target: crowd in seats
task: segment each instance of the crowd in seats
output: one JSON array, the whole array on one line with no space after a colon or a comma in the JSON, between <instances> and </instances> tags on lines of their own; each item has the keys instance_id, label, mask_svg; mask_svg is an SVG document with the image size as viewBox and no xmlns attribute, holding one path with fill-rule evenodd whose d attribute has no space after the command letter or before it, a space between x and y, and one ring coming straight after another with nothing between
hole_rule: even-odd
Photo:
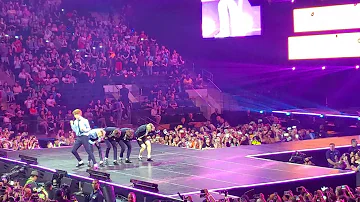
<instances>
[{"instance_id":1,"label":"crowd in seats","mask_svg":"<svg viewBox=\"0 0 360 202\"><path fill-rule=\"evenodd\" d=\"M272 122L264 123L262 119L256 121L252 121L246 124L240 124L232 127L222 116L222 115L215 112L210 120L200 124L195 121L193 114L189 113L186 117L182 117L180 121L173 129L160 131L152 137L152 142L162 144L179 147L198 149L206 149L230 147L234 147L244 145L252 145L271 144L281 142L299 141L303 140L319 138L321 134L311 129L303 128L296 126L288 127L284 127L276 117L272 116L274 118Z\"/></svg>"},{"instance_id":2,"label":"crowd in seats","mask_svg":"<svg viewBox=\"0 0 360 202\"><path fill-rule=\"evenodd\" d=\"M191 113L200 113L200 109L196 107L192 100L190 99L188 93L184 91L187 89L198 89L204 87L202 78L200 74L196 77L195 83L192 79L186 69L182 69L182 72L177 71L172 71L169 75L167 79L162 83L157 83L151 87L143 89L143 95L147 95L146 96L142 103L142 108L150 111L150 117L157 123L171 123L175 122L177 121L172 119L177 115Z\"/></svg>"},{"instance_id":3,"label":"crowd in seats","mask_svg":"<svg viewBox=\"0 0 360 202\"><path fill-rule=\"evenodd\" d=\"M17 134L12 131L10 131L6 128L3 128L5 129L0 131L0 148L6 149L17 150L21 150L36 149L40 148L38 139L34 136L30 136L27 132Z\"/></svg>"},{"instance_id":4,"label":"crowd in seats","mask_svg":"<svg viewBox=\"0 0 360 202\"><path fill-rule=\"evenodd\" d=\"M250 192L245 194L240 198L234 198L227 196L226 199L216 200L208 190L203 190L204 194L205 201L209 202L222 201L226 202L229 201L240 201L245 202L256 201L260 202L273 201L277 202L294 201L298 201L303 202L307 201L316 202L335 202L339 201L344 202L354 202L360 199L360 187L352 188L347 185L345 185L334 187L328 187L326 186L320 187L316 190L309 190L303 186L299 186L294 190L280 190L271 194L267 195L262 193L249 195L255 192ZM183 196L184 200L190 202L194 200L190 197Z\"/></svg>"},{"instance_id":5,"label":"crowd in seats","mask_svg":"<svg viewBox=\"0 0 360 202\"><path fill-rule=\"evenodd\" d=\"M0 17L0 44L1 66L7 73L15 75L16 84L0 83L1 96L9 103L7 107L2 109L0 115L1 126L17 132L24 132L35 133L40 131L46 133L56 133L58 129L64 130L66 118L67 104L63 101L60 89L65 86L81 83L104 84L111 80L117 82L132 82L131 78L142 76L174 75L174 72L183 72L184 60L175 50L171 51L164 46L159 45L155 40L149 37L143 32L138 33L127 26L122 16L109 16L105 18L98 18L85 13L80 14L76 11L68 11L61 8L61 1L45 0L36 1L8 0L0 2L1 11ZM93 112L101 126L106 125L105 117L108 109L95 108ZM124 113L116 113L116 121L126 118L128 107L122 100ZM14 109L21 109L21 113L8 113ZM192 79L188 77L187 82L192 86Z\"/></svg>"},{"instance_id":6,"label":"crowd in seats","mask_svg":"<svg viewBox=\"0 0 360 202\"><path fill-rule=\"evenodd\" d=\"M93 180L91 184L87 182L78 182L83 186L87 187L83 189L75 189L71 187L72 186L66 183L69 179L63 180L65 176L57 176L55 175L52 181L47 181L44 177L45 173L41 171L32 170L29 177L26 179L27 175L25 174L29 171L28 168L17 166L12 167L10 173L14 172L18 175L14 176L8 173L2 173L2 178L0 182L0 202L55 202L90 201L97 201L101 202L105 201L103 193L102 194L99 180Z\"/></svg>"}]
</instances>

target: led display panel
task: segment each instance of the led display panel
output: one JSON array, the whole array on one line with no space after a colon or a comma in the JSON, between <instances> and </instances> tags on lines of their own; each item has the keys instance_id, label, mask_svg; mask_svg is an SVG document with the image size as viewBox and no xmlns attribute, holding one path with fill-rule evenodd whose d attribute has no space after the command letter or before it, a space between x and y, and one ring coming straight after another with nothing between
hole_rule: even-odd
<instances>
[{"instance_id":1,"label":"led display panel","mask_svg":"<svg viewBox=\"0 0 360 202\"><path fill-rule=\"evenodd\" d=\"M260 6L252 6L248 0L202 0L202 34L203 38L216 38L235 37L239 37L257 35L261 35L261 19Z\"/></svg>"},{"instance_id":2,"label":"led display panel","mask_svg":"<svg viewBox=\"0 0 360 202\"><path fill-rule=\"evenodd\" d=\"M337 5L333 6L317 7L297 9L293 9L294 27L294 33L305 32L327 31L329 30L339 30L356 29L360 28L360 4L347 4L343 5Z\"/></svg>"},{"instance_id":3,"label":"led display panel","mask_svg":"<svg viewBox=\"0 0 360 202\"><path fill-rule=\"evenodd\" d=\"M320 35L302 36L296 36L288 38L288 54L289 60L314 59L337 58L345 58L360 57L360 32L355 32L353 33L345 33Z\"/></svg>"}]
</instances>

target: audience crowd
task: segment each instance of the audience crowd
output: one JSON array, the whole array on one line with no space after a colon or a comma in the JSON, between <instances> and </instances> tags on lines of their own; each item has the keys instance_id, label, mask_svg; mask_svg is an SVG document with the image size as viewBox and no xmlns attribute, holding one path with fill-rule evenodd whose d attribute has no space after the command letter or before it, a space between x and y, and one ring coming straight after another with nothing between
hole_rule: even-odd
<instances>
[{"instance_id":1,"label":"audience crowd","mask_svg":"<svg viewBox=\"0 0 360 202\"><path fill-rule=\"evenodd\" d=\"M238 125L234 127L229 125L229 123L216 111L212 116L211 120L210 120L205 123L196 123L191 113L186 117L181 118L180 124L171 130L158 131L157 134L152 136L152 142L167 145L195 149L208 149L230 147L234 147L244 145L256 145L305 140L318 138L319 134L312 129L300 128L296 126L288 127L283 127L277 117L273 116L269 117L273 121L270 123L263 123L262 119L257 120L257 122L252 121L247 124Z\"/></svg>"},{"instance_id":2,"label":"audience crowd","mask_svg":"<svg viewBox=\"0 0 360 202\"><path fill-rule=\"evenodd\" d=\"M346 185L341 185L343 186L331 187L323 186L316 190L310 190L302 186L298 187L294 190L288 190L281 192L277 192L267 195L262 193L249 196L249 194L244 194L240 199L234 199L230 200L230 197L226 197L226 199L219 201L239 201L246 202L255 201L262 202L273 201L277 202L294 201L307 202L305 201L316 202L339 202L337 201L346 202L354 202L360 200L360 190L358 187L352 188ZM205 189L205 197L207 202L213 202L218 201ZM192 199L188 200L186 201L192 201Z\"/></svg>"},{"instance_id":3,"label":"audience crowd","mask_svg":"<svg viewBox=\"0 0 360 202\"><path fill-rule=\"evenodd\" d=\"M46 133L51 132L59 127L63 130L64 122L61 118L65 115L66 108L59 90L62 86L71 84L89 82L95 84L109 83L109 80L130 82L129 78L147 75L151 77L158 75L172 75L176 72L183 72L184 59L175 51L171 51L164 46L159 45L155 40L149 37L143 32L138 33L128 27L122 15L117 16L85 13L80 14L76 11L68 11L61 8L61 1L57 0L26 1L20 0L1 0L0 5L0 44L1 66L9 75L13 74L17 83L13 85L4 82L0 84L1 97L9 103L7 107L3 108L0 115L3 127L18 131L28 131L31 125L36 125L37 131L39 126ZM186 79L191 86L192 79L187 75ZM123 113L119 119L126 118L127 113ZM124 107L123 111L127 112L127 104L123 103ZM102 125L105 125L101 116Z\"/></svg>"},{"instance_id":4,"label":"audience crowd","mask_svg":"<svg viewBox=\"0 0 360 202\"><path fill-rule=\"evenodd\" d=\"M351 142L351 146L347 151L342 154L339 150L335 148L335 144L330 142L329 149L326 153L326 159L329 167L332 168L340 169L345 170L349 170L360 171L360 151L358 145L358 143L356 139L352 139Z\"/></svg>"}]
</instances>

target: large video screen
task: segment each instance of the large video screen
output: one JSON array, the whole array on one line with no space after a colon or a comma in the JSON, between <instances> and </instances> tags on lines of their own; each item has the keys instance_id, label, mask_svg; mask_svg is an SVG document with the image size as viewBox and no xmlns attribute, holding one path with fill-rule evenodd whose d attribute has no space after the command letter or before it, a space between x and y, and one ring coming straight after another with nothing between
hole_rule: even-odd
<instances>
[{"instance_id":1,"label":"large video screen","mask_svg":"<svg viewBox=\"0 0 360 202\"><path fill-rule=\"evenodd\" d=\"M314 59L337 58L343 58L360 57L360 32L356 32L352 33L345 33L320 35L302 36L288 37L288 52L289 60Z\"/></svg>"},{"instance_id":2,"label":"large video screen","mask_svg":"<svg viewBox=\"0 0 360 202\"><path fill-rule=\"evenodd\" d=\"M260 6L251 6L248 0L202 0L202 34L203 38L214 38L237 37L257 35L261 35L261 17Z\"/></svg>"},{"instance_id":3,"label":"large video screen","mask_svg":"<svg viewBox=\"0 0 360 202\"><path fill-rule=\"evenodd\" d=\"M345 4L347 5L342 5L319 7L306 8L298 9L294 9L293 13L294 21L294 32L310 32L315 31L336 30L340 30L353 29L360 28L360 4Z\"/></svg>"}]
</instances>

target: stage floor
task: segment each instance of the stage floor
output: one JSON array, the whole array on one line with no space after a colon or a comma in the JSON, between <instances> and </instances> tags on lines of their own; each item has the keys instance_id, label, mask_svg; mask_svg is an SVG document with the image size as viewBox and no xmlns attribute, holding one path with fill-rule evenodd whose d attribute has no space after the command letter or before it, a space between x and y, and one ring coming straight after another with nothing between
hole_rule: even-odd
<instances>
[{"instance_id":1,"label":"stage floor","mask_svg":"<svg viewBox=\"0 0 360 202\"><path fill-rule=\"evenodd\" d=\"M324 147L328 147L330 142L334 142L338 146L350 145L350 140L355 137L338 137L331 138L284 143L256 146L245 146L212 150L193 150L153 144L153 156L154 162L139 161L137 158L139 146L133 141L133 150L131 158L133 164L121 164L118 166L107 166L99 170L110 173L112 182L121 185L130 186L130 179L136 179L155 183L159 184L159 193L170 196L177 196L176 192L185 193L195 193L202 189L206 188L210 190L227 189L230 187L245 187L280 181L291 181L338 174L350 171L341 171L322 167L298 165L289 163L256 158L255 156L266 153L280 152L293 150L312 149ZM86 177L90 176L85 172L88 167L74 168L77 162L71 153L71 147L63 148L47 149L24 151L19 151L8 154L8 158L17 159L19 154L35 157L37 158L40 166L56 169L67 170L69 173L81 175ZM87 156L84 150L80 149L80 155L87 161ZM98 156L95 150L95 156Z\"/></svg>"}]
</instances>

